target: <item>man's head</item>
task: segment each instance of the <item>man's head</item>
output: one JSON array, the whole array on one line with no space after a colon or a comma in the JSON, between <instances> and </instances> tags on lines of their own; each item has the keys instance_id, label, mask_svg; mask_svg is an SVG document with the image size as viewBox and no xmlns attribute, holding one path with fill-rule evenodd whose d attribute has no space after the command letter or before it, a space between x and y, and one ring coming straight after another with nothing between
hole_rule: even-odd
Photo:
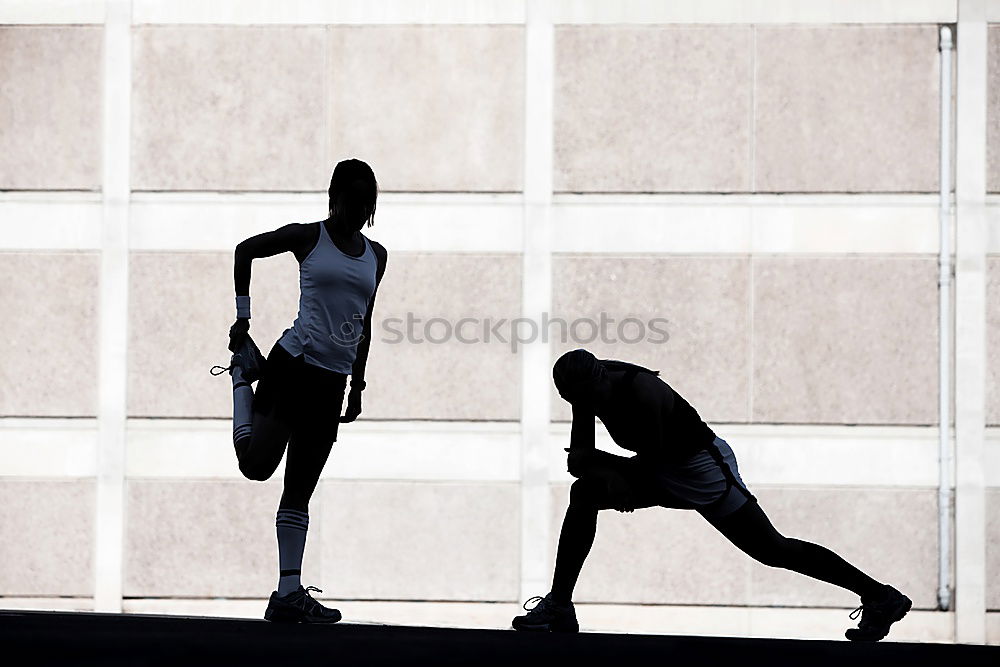
<instances>
[{"instance_id":1,"label":"man's head","mask_svg":"<svg viewBox=\"0 0 1000 667\"><path fill-rule=\"evenodd\" d=\"M593 354L583 349L576 349L562 355L553 365L553 379L560 396L572 404L594 409L610 400L612 389L606 368Z\"/></svg>"}]
</instances>

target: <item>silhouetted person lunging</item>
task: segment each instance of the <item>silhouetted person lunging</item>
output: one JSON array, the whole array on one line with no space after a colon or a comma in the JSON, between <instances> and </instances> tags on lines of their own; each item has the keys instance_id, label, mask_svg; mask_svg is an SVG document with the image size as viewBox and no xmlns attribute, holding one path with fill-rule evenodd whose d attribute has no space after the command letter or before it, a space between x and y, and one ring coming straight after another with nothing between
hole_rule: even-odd
<instances>
[{"instance_id":1,"label":"silhouetted person lunging","mask_svg":"<svg viewBox=\"0 0 1000 667\"><path fill-rule=\"evenodd\" d=\"M234 274L238 318L231 328L229 349L234 352L229 369L233 383L233 439L240 470L247 479L265 481L274 473L287 447L284 486L276 517L280 569L277 589L272 593L264 616L268 621L330 623L340 620L340 611L323 606L309 594L318 588L300 586L300 571L309 519L308 504L337 436L339 423L351 422L361 414L375 292L386 268L387 250L364 236L360 229L373 223L378 187L370 166L358 160L344 160L335 167L329 187L329 217L324 221L289 225L244 240L236 246ZM271 349L266 362L248 334L250 314L249 293L252 260L285 252L293 252L299 264L300 295L298 316ZM345 413L340 416L349 374L351 378ZM256 394L249 384L259 378Z\"/></svg>"},{"instance_id":2,"label":"silhouetted person lunging","mask_svg":"<svg viewBox=\"0 0 1000 667\"><path fill-rule=\"evenodd\" d=\"M891 586L879 583L823 546L783 536L773 526L740 477L733 450L704 423L692 406L651 370L624 362L598 359L585 350L574 350L557 359L552 372L559 395L572 405L572 425L567 469L578 480L571 486L570 499L559 540L551 592L528 601L538 603L511 623L516 630L576 632L578 627L572 596L580 571L594 541L599 510L612 509L624 512L655 506L696 510L731 542L762 564L787 569L848 589L862 598L860 627L846 630L848 640L877 641L886 636L892 623L901 619L911 607L911 600ZM594 416L601 419L615 443L637 455L629 459L595 449Z\"/></svg>"}]
</instances>

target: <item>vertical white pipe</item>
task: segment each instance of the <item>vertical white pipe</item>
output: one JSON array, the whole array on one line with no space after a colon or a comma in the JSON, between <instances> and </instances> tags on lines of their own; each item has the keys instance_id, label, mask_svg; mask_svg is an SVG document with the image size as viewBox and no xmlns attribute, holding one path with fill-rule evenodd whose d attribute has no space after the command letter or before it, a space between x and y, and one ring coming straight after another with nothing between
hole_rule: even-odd
<instances>
[{"instance_id":1,"label":"vertical white pipe","mask_svg":"<svg viewBox=\"0 0 1000 667\"><path fill-rule=\"evenodd\" d=\"M939 221L940 240L939 249L939 495L939 572L938 603L940 610L949 610L951 603L951 481L952 460L950 442L950 392L951 268L950 225L951 193L951 151L950 132L952 52L953 46L951 27L943 25L940 29L940 128Z\"/></svg>"}]
</instances>

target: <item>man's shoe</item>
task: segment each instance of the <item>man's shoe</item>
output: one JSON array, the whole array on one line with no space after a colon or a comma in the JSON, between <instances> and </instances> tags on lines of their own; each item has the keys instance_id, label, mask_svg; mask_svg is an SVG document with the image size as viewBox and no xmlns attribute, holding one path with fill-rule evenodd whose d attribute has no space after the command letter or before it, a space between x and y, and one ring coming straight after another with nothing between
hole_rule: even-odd
<instances>
[{"instance_id":1,"label":"man's shoe","mask_svg":"<svg viewBox=\"0 0 1000 667\"><path fill-rule=\"evenodd\" d=\"M323 592L319 589L312 586L305 588L299 585L298 589L284 596L279 596L277 591L272 592L264 616L265 620L280 623L332 624L341 620L342 616L339 610L324 606L310 596L310 591Z\"/></svg>"},{"instance_id":2,"label":"man's shoe","mask_svg":"<svg viewBox=\"0 0 1000 667\"><path fill-rule=\"evenodd\" d=\"M515 617L512 622L512 627L519 631L556 632L575 633L579 631L579 627L572 601L564 605L552 600L551 593L544 597L536 596L525 602L524 607L528 614ZM534 607L528 609L528 603L536 602Z\"/></svg>"},{"instance_id":3,"label":"man's shoe","mask_svg":"<svg viewBox=\"0 0 1000 667\"><path fill-rule=\"evenodd\" d=\"M852 612L851 619L856 619L858 615L862 615L858 628L850 628L845 633L846 638L851 641L868 642L878 641L886 637L892 624L902 619L912 606L912 601L892 586L885 585L881 596L874 596L870 599L862 598L862 605Z\"/></svg>"},{"instance_id":4,"label":"man's shoe","mask_svg":"<svg viewBox=\"0 0 1000 667\"><path fill-rule=\"evenodd\" d=\"M214 375L219 375L225 372L230 372L236 366L240 367L244 381L248 383L254 382L260 378L266 361L266 357L261 352L249 334L247 334L231 358L230 365L226 367L216 365L209 371Z\"/></svg>"}]
</instances>

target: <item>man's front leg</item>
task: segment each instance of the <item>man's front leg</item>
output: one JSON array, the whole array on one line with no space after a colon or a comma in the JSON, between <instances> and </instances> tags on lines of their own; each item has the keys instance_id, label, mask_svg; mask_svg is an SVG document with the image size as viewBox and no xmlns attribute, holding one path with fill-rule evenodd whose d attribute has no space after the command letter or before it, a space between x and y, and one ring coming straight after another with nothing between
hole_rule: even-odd
<instances>
[{"instance_id":1,"label":"man's front leg","mask_svg":"<svg viewBox=\"0 0 1000 667\"><path fill-rule=\"evenodd\" d=\"M558 544L551 594L556 603L567 604L571 602L573 592L584 562L591 550L596 534L598 512L603 507L607 507L607 488L603 480L587 477L577 480L570 488L570 502L563 522Z\"/></svg>"},{"instance_id":2,"label":"man's front leg","mask_svg":"<svg viewBox=\"0 0 1000 667\"><path fill-rule=\"evenodd\" d=\"M546 596L533 598L528 602L536 602L535 606L527 609L528 613L514 618L512 624L515 629L523 631L552 632L577 632L579 628L572 602L572 594L584 562L589 553L595 537L598 512L601 504L600 498L606 495L606 483L593 477L577 480L571 487L570 500L563 523L558 545L552 588Z\"/></svg>"}]
</instances>

